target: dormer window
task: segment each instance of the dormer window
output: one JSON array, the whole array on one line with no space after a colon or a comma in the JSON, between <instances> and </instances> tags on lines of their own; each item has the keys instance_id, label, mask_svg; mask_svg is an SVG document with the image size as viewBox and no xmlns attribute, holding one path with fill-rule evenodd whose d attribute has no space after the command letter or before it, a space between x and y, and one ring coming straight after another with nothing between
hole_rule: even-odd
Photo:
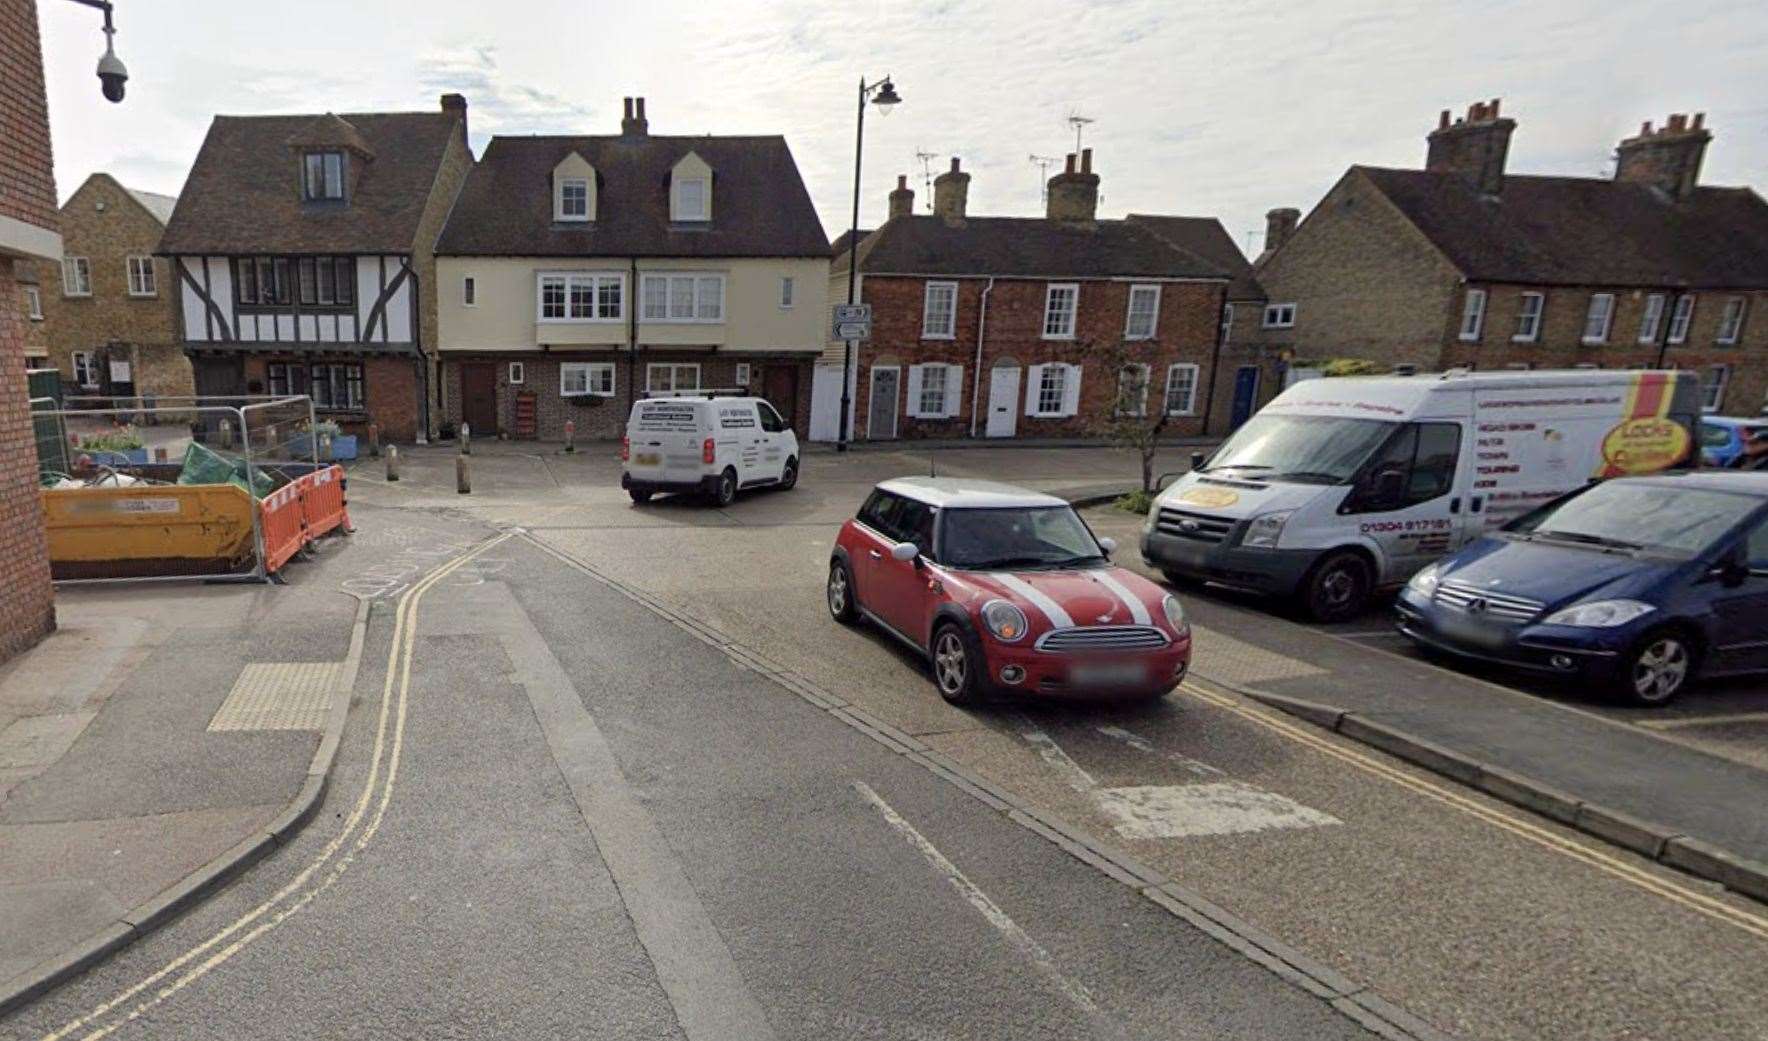
<instances>
[{"instance_id":1,"label":"dormer window","mask_svg":"<svg viewBox=\"0 0 1768 1041\"><path fill-rule=\"evenodd\" d=\"M679 221L702 221L706 219L706 180L698 178L682 180L677 186L676 212L675 219Z\"/></svg>"},{"instance_id":2,"label":"dormer window","mask_svg":"<svg viewBox=\"0 0 1768 1041\"><path fill-rule=\"evenodd\" d=\"M567 178L561 182L558 219L570 221L585 221L589 220L588 209L588 180L581 178Z\"/></svg>"},{"instance_id":3,"label":"dormer window","mask_svg":"<svg viewBox=\"0 0 1768 1041\"><path fill-rule=\"evenodd\" d=\"M305 153L303 157L303 196L308 201L341 200L344 196L344 153L340 151L316 151Z\"/></svg>"}]
</instances>

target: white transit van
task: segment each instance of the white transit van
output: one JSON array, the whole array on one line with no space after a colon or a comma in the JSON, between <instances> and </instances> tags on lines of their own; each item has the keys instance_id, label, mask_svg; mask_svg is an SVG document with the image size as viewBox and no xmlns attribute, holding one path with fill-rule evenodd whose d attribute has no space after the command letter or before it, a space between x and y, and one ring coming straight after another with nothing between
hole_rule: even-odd
<instances>
[{"instance_id":1,"label":"white transit van","mask_svg":"<svg viewBox=\"0 0 1768 1041\"><path fill-rule=\"evenodd\" d=\"M634 403L621 449L623 468L621 483L635 503L642 503L658 492L701 492L722 506L731 504L739 489L762 486L793 487L798 479L799 446L792 428L765 399L746 396L721 396L717 390L654 396Z\"/></svg>"},{"instance_id":2,"label":"white transit van","mask_svg":"<svg viewBox=\"0 0 1768 1041\"><path fill-rule=\"evenodd\" d=\"M1487 373L1454 371L1407 377L1352 377L1306 380L1287 389L1230 436L1206 461L1162 491L1148 514L1141 541L1142 558L1175 582L1206 581L1297 599L1319 621L1343 620L1361 611L1374 589L1401 585L1416 571L1475 537L1592 480L1695 465L1701 390L1694 372L1581 370Z\"/></svg>"}]
</instances>

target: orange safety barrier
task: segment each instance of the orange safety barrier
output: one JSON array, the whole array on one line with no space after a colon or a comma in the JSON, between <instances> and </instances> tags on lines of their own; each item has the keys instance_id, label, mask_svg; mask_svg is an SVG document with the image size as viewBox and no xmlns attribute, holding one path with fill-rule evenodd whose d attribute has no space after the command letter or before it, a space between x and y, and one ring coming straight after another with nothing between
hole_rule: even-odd
<instances>
[{"instance_id":1,"label":"orange safety barrier","mask_svg":"<svg viewBox=\"0 0 1768 1041\"><path fill-rule=\"evenodd\" d=\"M261 520L264 542L264 565L266 573L274 573L307 544L309 536L304 516L304 499L296 481L264 497L260 502Z\"/></svg>"},{"instance_id":2,"label":"orange safety barrier","mask_svg":"<svg viewBox=\"0 0 1768 1041\"><path fill-rule=\"evenodd\" d=\"M342 467L336 465L302 476L294 483L301 488L300 495L308 539L316 539L336 528L340 527L347 532L352 528L348 516L343 483L344 472Z\"/></svg>"}]
</instances>

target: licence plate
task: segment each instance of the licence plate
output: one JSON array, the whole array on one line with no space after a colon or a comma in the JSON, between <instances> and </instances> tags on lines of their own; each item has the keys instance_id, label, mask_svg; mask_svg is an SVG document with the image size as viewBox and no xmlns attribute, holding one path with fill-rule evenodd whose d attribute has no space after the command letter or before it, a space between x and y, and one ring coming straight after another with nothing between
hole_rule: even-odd
<instances>
[{"instance_id":1,"label":"licence plate","mask_svg":"<svg viewBox=\"0 0 1768 1041\"><path fill-rule=\"evenodd\" d=\"M1146 666L1136 662L1114 662L1110 663L1083 663L1072 666L1069 673L1070 681L1079 686L1110 686L1140 683L1146 679Z\"/></svg>"},{"instance_id":2,"label":"licence plate","mask_svg":"<svg viewBox=\"0 0 1768 1041\"><path fill-rule=\"evenodd\" d=\"M661 456L657 453L638 453L634 456L636 465L647 466L656 466L661 464Z\"/></svg>"},{"instance_id":3,"label":"licence plate","mask_svg":"<svg viewBox=\"0 0 1768 1041\"><path fill-rule=\"evenodd\" d=\"M1499 646L1505 641L1505 632L1485 623L1450 616L1440 618L1438 626L1444 635L1467 643L1485 648L1494 648Z\"/></svg>"}]
</instances>

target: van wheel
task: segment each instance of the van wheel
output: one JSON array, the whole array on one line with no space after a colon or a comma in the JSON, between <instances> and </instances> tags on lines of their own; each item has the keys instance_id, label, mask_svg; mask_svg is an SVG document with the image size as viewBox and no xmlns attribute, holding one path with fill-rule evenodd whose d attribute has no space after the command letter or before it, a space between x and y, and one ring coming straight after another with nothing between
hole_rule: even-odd
<instances>
[{"instance_id":1,"label":"van wheel","mask_svg":"<svg viewBox=\"0 0 1768 1041\"><path fill-rule=\"evenodd\" d=\"M791 457L785 464L778 487L783 490L789 490L796 486L799 473L799 465L797 459Z\"/></svg>"},{"instance_id":2,"label":"van wheel","mask_svg":"<svg viewBox=\"0 0 1768 1041\"><path fill-rule=\"evenodd\" d=\"M1615 693L1626 703L1646 707L1660 707L1672 701L1692 680L1698 663L1697 649L1685 633L1675 629L1661 629L1645 635L1621 660L1615 679Z\"/></svg>"},{"instance_id":3,"label":"van wheel","mask_svg":"<svg viewBox=\"0 0 1768 1041\"><path fill-rule=\"evenodd\" d=\"M981 700L984 660L979 648L974 646L974 642L956 623L946 622L934 632L930 662L936 686L944 701L959 707L973 706Z\"/></svg>"},{"instance_id":4,"label":"van wheel","mask_svg":"<svg viewBox=\"0 0 1768 1041\"><path fill-rule=\"evenodd\" d=\"M714 490L714 503L720 507L727 507L733 503L736 496L738 480L735 468L727 468L720 476Z\"/></svg>"},{"instance_id":5,"label":"van wheel","mask_svg":"<svg viewBox=\"0 0 1768 1041\"><path fill-rule=\"evenodd\" d=\"M654 493L648 490L629 489L629 495L633 503L638 504L643 504L648 502L652 497Z\"/></svg>"},{"instance_id":6,"label":"van wheel","mask_svg":"<svg viewBox=\"0 0 1768 1041\"><path fill-rule=\"evenodd\" d=\"M1372 585L1372 577L1368 563L1358 553L1341 551L1329 555L1317 565L1303 585L1303 597L1307 612L1316 621L1329 623L1347 620L1361 612L1366 605Z\"/></svg>"},{"instance_id":7,"label":"van wheel","mask_svg":"<svg viewBox=\"0 0 1768 1041\"><path fill-rule=\"evenodd\" d=\"M859 618L856 595L850 572L843 561L837 559L831 562L826 588L826 602L831 615L836 621L845 625L854 625Z\"/></svg>"}]
</instances>

